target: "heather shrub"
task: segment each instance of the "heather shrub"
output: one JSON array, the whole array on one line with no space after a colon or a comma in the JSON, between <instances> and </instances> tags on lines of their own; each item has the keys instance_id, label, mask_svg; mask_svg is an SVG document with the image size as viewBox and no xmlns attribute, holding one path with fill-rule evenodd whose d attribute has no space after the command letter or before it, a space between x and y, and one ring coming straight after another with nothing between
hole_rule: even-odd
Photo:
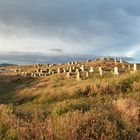
<instances>
[{"instance_id":1,"label":"heather shrub","mask_svg":"<svg viewBox=\"0 0 140 140\"><path fill-rule=\"evenodd\" d=\"M127 79L125 79L121 81L120 82L119 84L120 90L122 93L129 92L133 91L132 90L132 87L131 87L133 83L133 80L129 78Z\"/></svg>"},{"instance_id":2,"label":"heather shrub","mask_svg":"<svg viewBox=\"0 0 140 140\"><path fill-rule=\"evenodd\" d=\"M90 108L90 104L85 102L86 101L79 100L81 101L76 100L72 101L67 100L67 101L57 104L54 108L51 113L51 116L59 116L63 115L68 112L72 112L78 110L84 112L88 111Z\"/></svg>"},{"instance_id":3,"label":"heather shrub","mask_svg":"<svg viewBox=\"0 0 140 140\"><path fill-rule=\"evenodd\" d=\"M5 137L7 129L5 125L4 124L0 122L0 139L3 139Z\"/></svg>"},{"instance_id":4,"label":"heather shrub","mask_svg":"<svg viewBox=\"0 0 140 140\"><path fill-rule=\"evenodd\" d=\"M18 139L18 135L17 131L12 129L13 130L8 131L7 135L7 139L14 140L18 140L19 138Z\"/></svg>"},{"instance_id":5,"label":"heather shrub","mask_svg":"<svg viewBox=\"0 0 140 140\"><path fill-rule=\"evenodd\" d=\"M113 103L115 107L119 112L120 113L122 118L126 121L128 122L126 123L139 123L140 117L139 119L140 115L140 104L139 104L133 100L127 99L118 99L120 100L113 101Z\"/></svg>"},{"instance_id":6,"label":"heather shrub","mask_svg":"<svg viewBox=\"0 0 140 140\"><path fill-rule=\"evenodd\" d=\"M140 81L138 82L134 82L132 85L133 92L139 92L140 90Z\"/></svg>"}]
</instances>

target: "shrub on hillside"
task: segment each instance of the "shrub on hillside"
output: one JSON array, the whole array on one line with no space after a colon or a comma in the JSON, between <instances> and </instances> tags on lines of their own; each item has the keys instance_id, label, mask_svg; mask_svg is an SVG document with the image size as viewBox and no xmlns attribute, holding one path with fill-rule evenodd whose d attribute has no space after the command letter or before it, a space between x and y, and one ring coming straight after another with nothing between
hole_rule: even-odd
<instances>
[{"instance_id":1,"label":"shrub on hillside","mask_svg":"<svg viewBox=\"0 0 140 140\"><path fill-rule=\"evenodd\" d=\"M118 99L120 100L113 101L113 103L115 107L121 115L123 119L129 123L129 122L131 123L133 122L140 123L140 104L139 104L136 102L132 100L128 99Z\"/></svg>"}]
</instances>

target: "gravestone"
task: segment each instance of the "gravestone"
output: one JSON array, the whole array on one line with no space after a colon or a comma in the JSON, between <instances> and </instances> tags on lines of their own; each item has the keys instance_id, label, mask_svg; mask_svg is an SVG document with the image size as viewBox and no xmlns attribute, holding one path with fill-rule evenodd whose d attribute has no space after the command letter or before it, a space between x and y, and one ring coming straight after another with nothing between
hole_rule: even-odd
<instances>
[{"instance_id":1,"label":"gravestone","mask_svg":"<svg viewBox=\"0 0 140 140\"><path fill-rule=\"evenodd\" d=\"M72 69L75 70L75 67L73 65Z\"/></svg>"},{"instance_id":2,"label":"gravestone","mask_svg":"<svg viewBox=\"0 0 140 140\"><path fill-rule=\"evenodd\" d=\"M121 56L120 59L120 63L122 63L123 62Z\"/></svg>"},{"instance_id":3,"label":"gravestone","mask_svg":"<svg viewBox=\"0 0 140 140\"><path fill-rule=\"evenodd\" d=\"M31 76L34 77L34 73L31 73Z\"/></svg>"},{"instance_id":4,"label":"gravestone","mask_svg":"<svg viewBox=\"0 0 140 140\"><path fill-rule=\"evenodd\" d=\"M90 67L89 73L90 72L94 72L93 67Z\"/></svg>"},{"instance_id":5,"label":"gravestone","mask_svg":"<svg viewBox=\"0 0 140 140\"><path fill-rule=\"evenodd\" d=\"M79 68L83 71L84 71L84 67L83 65Z\"/></svg>"},{"instance_id":6,"label":"gravestone","mask_svg":"<svg viewBox=\"0 0 140 140\"><path fill-rule=\"evenodd\" d=\"M21 75L24 76L25 74L25 72L22 72Z\"/></svg>"},{"instance_id":7,"label":"gravestone","mask_svg":"<svg viewBox=\"0 0 140 140\"><path fill-rule=\"evenodd\" d=\"M51 74L52 72L51 68L50 70L49 68L48 74Z\"/></svg>"},{"instance_id":8,"label":"gravestone","mask_svg":"<svg viewBox=\"0 0 140 140\"><path fill-rule=\"evenodd\" d=\"M114 70L114 75L119 75L118 68L119 67L115 67Z\"/></svg>"},{"instance_id":9,"label":"gravestone","mask_svg":"<svg viewBox=\"0 0 140 140\"><path fill-rule=\"evenodd\" d=\"M117 58L115 56L114 61L115 65L117 62Z\"/></svg>"},{"instance_id":10,"label":"gravestone","mask_svg":"<svg viewBox=\"0 0 140 140\"><path fill-rule=\"evenodd\" d=\"M70 73L68 72L67 71L66 77L69 78L70 77Z\"/></svg>"},{"instance_id":11,"label":"gravestone","mask_svg":"<svg viewBox=\"0 0 140 140\"><path fill-rule=\"evenodd\" d=\"M69 69L70 74L72 71L71 66Z\"/></svg>"},{"instance_id":12,"label":"gravestone","mask_svg":"<svg viewBox=\"0 0 140 140\"><path fill-rule=\"evenodd\" d=\"M58 68L57 71L58 74L62 73L60 72L60 68Z\"/></svg>"},{"instance_id":13,"label":"gravestone","mask_svg":"<svg viewBox=\"0 0 140 140\"><path fill-rule=\"evenodd\" d=\"M43 73L43 70L40 70L40 73Z\"/></svg>"},{"instance_id":14,"label":"gravestone","mask_svg":"<svg viewBox=\"0 0 140 140\"><path fill-rule=\"evenodd\" d=\"M63 73L66 73L66 69L64 67L63 69Z\"/></svg>"},{"instance_id":15,"label":"gravestone","mask_svg":"<svg viewBox=\"0 0 140 140\"><path fill-rule=\"evenodd\" d=\"M78 68L77 70L76 68L76 72L79 72Z\"/></svg>"},{"instance_id":16,"label":"gravestone","mask_svg":"<svg viewBox=\"0 0 140 140\"><path fill-rule=\"evenodd\" d=\"M40 71L40 69L37 69L36 72L39 73Z\"/></svg>"},{"instance_id":17,"label":"gravestone","mask_svg":"<svg viewBox=\"0 0 140 140\"><path fill-rule=\"evenodd\" d=\"M86 71L86 78L89 78L89 73L90 72Z\"/></svg>"},{"instance_id":18,"label":"gravestone","mask_svg":"<svg viewBox=\"0 0 140 140\"><path fill-rule=\"evenodd\" d=\"M99 70L100 76L103 76L103 72L101 67L99 67Z\"/></svg>"},{"instance_id":19,"label":"gravestone","mask_svg":"<svg viewBox=\"0 0 140 140\"><path fill-rule=\"evenodd\" d=\"M81 76L79 70L76 75L76 78L78 81L81 80Z\"/></svg>"},{"instance_id":20,"label":"gravestone","mask_svg":"<svg viewBox=\"0 0 140 140\"><path fill-rule=\"evenodd\" d=\"M137 64L134 64L133 69L133 71L137 71Z\"/></svg>"},{"instance_id":21,"label":"gravestone","mask_svg":"<svg viewBox=\"0 0 140 140\"><path fill-rule=\"evenodd\" d=\"M39 73L39 76L42 76L42 73Z\"/></svg>"}]
</instances>

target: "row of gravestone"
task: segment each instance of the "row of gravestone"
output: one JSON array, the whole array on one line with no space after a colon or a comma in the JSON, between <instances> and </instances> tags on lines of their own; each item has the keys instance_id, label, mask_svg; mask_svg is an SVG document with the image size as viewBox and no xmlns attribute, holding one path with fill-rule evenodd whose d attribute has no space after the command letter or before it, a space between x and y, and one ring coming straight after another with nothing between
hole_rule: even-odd
<instances>
[{"instance_id":1,"label":"row of gravestone","mask_svg":"<svg viewBox=\"0 0 140 140\"><path fill-rule=\"evenodd\" d=\"M58 68L57 70L45 69L36 69L36 71L31 73L23 72L22 73L21 70L18 69L14 71L16 72L21 72L21 73L22 76L30 76L34 77L41 76L47 76L49 75L58 73L58 74L62 73L66 73L66 77L70 77L71 73L75 73L75 74L77 78L77 79L81 79L77 77L80 77L80 72L86 72L86 77L89 77L88 75L90 74L88 73L93 73L94 71L93 67L87 68L85 68L82 64L82 66L78 68L79 67L73 67L75 66L71 67L63 68ZM115 75L119 75L119 69L116 65L116 68L115 66L112 72ZM102 67L99 67L98 69L100 76L103 76L103 71L104 71ZM133 71L130 71L130 73L134 73L133 72L137 71L137 66L135 63L133 66ZM130 67L127 68L130 70ZM130 66L129 64L128 66Z\"/></svg>"},{"instance_id":2,"label":"row of gravestone","mask_svg":"<svg viewBox=\"0 0 140 140\"><path fill-rule=\"evenodd\" d=\"M76 76L77 80L81 80L81 75L80 71L76 71ZM119 72L118 67L114 67L113 75L114 74L115 75L119 75ZM137 66L138 65L134 64L133 69L134 70L129 72L132 73L133 73L137 71ZM102 67L97 68L99 69L99 72L100 76L103 76L103 71ZM86 73L86 78L89 78L90 74L90 72L94 72L92 71L88 70L90 71L85 71ZM70 72L67 72L67 73L66 77L69 78L70 76Z\"/></svg>"},{"instance_id":3,"label":"row of gravestone","mask_svg":"<svg viewBox=\"0 0 140 140\"><path fill-rule=\"evenodd\" d=\"M123 63L123 61L121 57L120 58L114 57L115 58L108 57L104 57L99 59L100 61L105 60L111 61L110 60L114 61L115 64L118 63L119 60L119 63ZM63 65L64 67L64 64L36 64L38 65L34 65L34 67L39 69L41 67L49 67ZM76 61L74 62L68 62L67 65L75 65L79 66L82 64L80 62ZM85 62L93 62L91 61L96 62L93 60L88 60ZM97 60L98 60L98 59L97 58Z\"/></svg>"}]
</instances>

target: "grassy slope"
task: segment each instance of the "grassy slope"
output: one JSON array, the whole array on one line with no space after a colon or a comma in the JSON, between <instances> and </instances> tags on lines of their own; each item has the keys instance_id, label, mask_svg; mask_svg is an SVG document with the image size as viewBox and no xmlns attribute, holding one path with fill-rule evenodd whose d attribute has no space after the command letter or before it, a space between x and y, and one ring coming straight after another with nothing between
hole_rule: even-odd
<instances>
[{"instance_id":1,"label":"grassy slope","mask_svg":"<svg viewBox=\"0 0 140 140\"><path fill-rule=\"evenodd\" d=\"M140 127L139 105L140 101L140 73L136 73L132 75L126 74L117 77L112 75L101 77L100 78L98 74L89 79L85 79L81 81L77 81L73 78L67 79L64 74L58 75L53 75L48 77L32 78L23 77L23 78L13 75L7 77L0 75L0 101L4 104L0 106L0 139L16 139L20 138L25 139L50 139L63 140L70 139L68 140L105 139L123 140L126 139L139 139Z\"/></svg>"}]
</instances>

